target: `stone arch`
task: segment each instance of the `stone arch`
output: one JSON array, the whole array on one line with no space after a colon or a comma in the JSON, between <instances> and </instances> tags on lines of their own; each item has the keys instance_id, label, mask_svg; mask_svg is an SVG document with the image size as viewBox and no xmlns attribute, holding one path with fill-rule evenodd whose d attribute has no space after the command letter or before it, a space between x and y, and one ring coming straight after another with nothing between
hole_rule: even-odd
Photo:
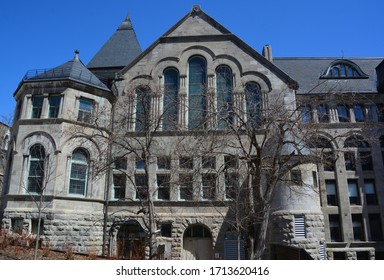
<instances>
[{"instance_id":1,"label":"stone arch","mask_svg":"<svg viewBox=\"0 0 384 280\"><path fill-rule=\"evenodd\" d=\"M191 260L206 260L213 259L213 242L212 233L210 229L205 225L201 223L194 223L196 224L191 224L183 231L183 236L182 259Z\"/></svg>"},{"instance_id":2,"label":"stone arch","mask_svg":"<svg viewBox=\"0 0 384 280\"><path fill-rule=\"evenodd\" d=\"M41 131L37 131L27 135L22 141L20 146L21 148L21 152L24 154L28 154L29 148L33 145L37 143L40 143L44 148L47 152L47 154L54 154L57 150L56 142L55 141L53 137L49 134L45 132Z\"/></svg>"},{"instance_id":3,"label":"stone arch","mask_svg":"<svg viewBox=\"0 0 384 280\"><path fill-rule=\"evenodd\" d=\"M326 133L316 133L318 134L314 135L311 137L306 141L308 146L311 148L315 148L330 149L334 151L338 149L339 147L338 143L332 138L332 136Z\"/></svg>"},{"instance_id":4,"label":"stone arch","mask_svg":"<svg viewBox=\"0 0 384 280\"><path fill-rule=\"evenodd\" d=\"M63 144L63 145L61 150L63 154L68 156L72 155L73 151L78 148L84 148L88 152L91 161L95 160L99 160L102 154L102 152L100 146L90 137L78 136L74 136L70 138Z\"/></svg>"},{"instance_id":5,"label":"stone arch","mask_svg":"<svg viewBox=\"0 0 384 280\"><path fill-rule=\"evenodd\" d=\"M115 245L111 244L109 245L115 248L115 256L120 259L141 260L145 259L146 234L141 224L136 220L129 220L115 223L111 226L110 231L110 235L115 235L114 238Z\"/></svg>"},{"instance_id":6,"label":"stone arch","mask_svg":"<svg viewBox=\"0 0 384 280\"><path fill-rule=\"evenodd\" d=\"M191 46L183 51L180 57L180 64L181 66L179 70L181 75L188 75L188 66L190 57L199 56L203 57L206 61L207 65L207 73L208 75L212 75L214 73L213 62L215 58L215 53L214 55L213 51L206 47L202 46Z\"/></svg>"},{"instance_id":7,"label":"stone arch","mask_svg":"<svg viewBox=\"0 0 384 280\"><path fill-rule=\"evenodd\" d=\"M179 67L180 69L179 60L179 59L175 57L165 57L157 62L154 66L151 71L151 75L155 81L156 80L163 76L164 70L171 67L175 68L180 72Z\"/></svg>"},{"instance_id":8,"label":"stone arch","mask_svg":"<svg viewBox=\"0 0 384 280\"><path fill-rule=\"evenodd\" d=\"M262 92L270 92L272 89L272 84L268 77L263 74L259 72L253 71L247 71L249 72L244 72L241 78L242 84L244 85L250 82L255 82L259 84Z\"/></svg>"}]
</instances>

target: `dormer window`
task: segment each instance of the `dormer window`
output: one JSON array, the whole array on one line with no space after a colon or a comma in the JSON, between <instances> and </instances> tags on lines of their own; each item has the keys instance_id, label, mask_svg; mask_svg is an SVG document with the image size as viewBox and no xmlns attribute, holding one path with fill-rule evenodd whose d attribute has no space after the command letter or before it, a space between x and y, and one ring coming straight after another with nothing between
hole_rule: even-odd
<instances>
[{"instance_id":1,"label":"dormer window","mask_svg":"<svg viewBox=\"0 0 384 280\"><path fill-rule=\"evenodd\" d=\"M321 77L325 79L329 78L338 79L359 78L368 78L368 75L367 75L355 64L350 61L346 60L337 60L332 63L329 66Z\"/></svg>"}]
</instances>

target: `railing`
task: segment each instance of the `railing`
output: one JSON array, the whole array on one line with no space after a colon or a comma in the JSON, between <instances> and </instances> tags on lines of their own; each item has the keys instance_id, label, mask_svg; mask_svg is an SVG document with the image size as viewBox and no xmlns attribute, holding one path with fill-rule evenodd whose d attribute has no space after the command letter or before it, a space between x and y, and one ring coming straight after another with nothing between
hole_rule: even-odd
<instances>
[{"instance_id":1,"label":"railing","mask_svg":"<svg viewBox=\"0 0 384 280\"><path fill-rule=\"evenodd\" d=\"M105 85L99 80L89 71L84 71L77 69L73 67L59 67L61 68L45 69L36 69L27 71L23 78L23 81L40 80L62 79L66 78L70 78L82 81L83 82L105 88Z\"/></svg>"}]
</instances>

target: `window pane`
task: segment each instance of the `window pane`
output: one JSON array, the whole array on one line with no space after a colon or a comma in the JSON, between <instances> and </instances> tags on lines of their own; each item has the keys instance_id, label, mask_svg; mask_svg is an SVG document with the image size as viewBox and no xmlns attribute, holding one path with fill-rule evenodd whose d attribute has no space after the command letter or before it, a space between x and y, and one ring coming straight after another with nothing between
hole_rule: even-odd
<instances>
[{"instance_id":1,"label":"window pane","mask_svg":"<svg viewBox=\"0 0 384 280\"><path fill-rule=\"evenodd\" d=\"M309 106L304 106L301 111L301 116L303 124L304 123L308 123L312 121L312 113L311 106L307 105Z\"/></svg>"},{"instance_id":2,"label":"window pane","mask_svg":"<svg viewBox=\"0 0 384 280\"><path fill-rule=\"evenodd\" d=\"M336 182L333 180L326 180L326 186L327 200L327 204L330 206L337 206L338 204L338 199L337 195Z\"/></svg>"},{"instance_id":3,"label":"window pane","mask_svg":"<svg viewBox=\"0 0 384 280\"><path fill-rule=\"evenodd\" d=\"M354 239L355 241L364 240L364 230L363 226L362 217L360 214L352 214L352 220Z\"/></svg>"},{"instance_id":4,"label":"window pane","mask_svg":"<svg viewBox=\"0 0 384 280\"><path fill-rule=\"evenodd\" d=\"M216 184L216 176L213 174L203 174L202 177L202 193L203 199L213 199L215 198Z\"/></svg>"},{"instance_id":5,"label":"window pane","mask_svg":"<svg viewBox=\"0 0 384 280\"><path fill-rule=\"evenodd\" d=\"M236 198L236 195L238 191L239 181L239 177L237 173L226 173L225 176L225 198L228 199L232 199Z\"/></svg>"},{"instance_id":6,"label":"window pane","mask_svg":"<svg viewBox=\"0 0 384 280\"><path fill-rule=\"evenodd\" d=\"M373 164L370 152L359 152L359 156L362 168L362 170L373 170Z\"/></svg>"},{"instance_id":7,"label":"window pane","mask_svg":"<svg viewBox=\"0 0 384 280\"><path fill-rule=\"evenodd\" d=\"M27 188L28 192L34 192L41 193L44 188L43 183L44 185L44 175L45 155L45 151L43 145L36 144L31 147L30 151L28 167L29 168L28 173L27 184Z\"/></svg>"},{"instance_id":8,"label":"window pane","mask_svg":"<svg viewBox=\"0 0 384 280\"><path fill-rule=\"evenodd\" d=\"M369 221L370 235L371 236L370 240L375 241L382 241L383 239L383 235L381 219L380 214L368 214Z\"/></svg>"},{"instance_id":9,"label":"window pane","mask_svg":"<svg viewBox=\"0 0 384 280\"><path fill-rule=\"evenodd\" d=\"M329 120L328 108L325 105L321 105L317 107L317 111L318 119L319 122L328 122Z\"/></svg>"},{"instance_id":10,"label":"window pane","mask_svg":"<svg viewBox=\"0 0 384 280\"><path fill-rule=\"evenodd\" d=\"M114 174L113 177L114 193L113 197L115 198L113 199L124 199L125 197L126 175L120 175Z\"/></svg>"},{"instance_id":11,"label":"window pane","mask_svg":"<svg viewBox=\"0 0 384 280\"><path fill-rule=\"evenodd\" d=\"M215 157L202 157L202 168L205 169L215 169L216 167L216 161Z\"/></svg>"},{"instance_id":12,"label":"window pane","mask_svg":"<svg viewBox=\"0 0 384 280\"><path fill-rule=\"evenodd\" d=\"M358 185L356 180L348 180L348 186L349 200L351 205L355 205L360 204L360 196L358 190Z\"/></svg>"},{"instance_id":13,"label":"window pane","mask_svg":"<svg viewBox=\"0 0 384 280\"><path fill-rule=\"evenodd\" d=\"M49 99L49 118L57 118L58 116L59 111L60 107L61 96L50 96Z\"/></svg>"},{"instance_id":14,"label":"window pane","mask_svg":"<svg viewBox=\"0 0 384 280\"><path fill-rule=\"evenodd\" d=\"M90 123L92 118L93 110L93 101L86 99L81 98L79 102L80 102L79 104L78 121L84 122L86 123Z\"/></svg>"},{"instance_id":15,"label":"window pane","mask_svg":"<svg viewBox=\"0 0 384 280\"><path fill-rule=\"evenodd\" d=\"M340 220L339 215L329 215L329 224L331 241L335 242L339 242L342 241L341 233Z\"/></svg>"},{"instance_id":16,"label":"window pane","mask_svg":"<svg viewBox=\"0 0 384 280\"><path fill-rule=\"evenodd\" d=\"M177 70L172 68L165 70L164 75L164 88L163 111L163 130L170 130L178 128L178 102L179 80L179 74Z\"/></svg>"},{"instance_id":17,"label":"window pane","mask_svg":"<svg viewBox=\"0 0 384 280\"><path fill-rule=\"evenodd\" d=\"M180 157L179 160L179 167L182 169L193 169L193 158L191 157Z\"/></svg>"},{"instance_id":18,"label":"window pane","mask_svg":"<svg viewBox=\"0 0 384 280\"><path fill-rule=\"evenodd\" d=\"M223 65L216 68L216 76L217 98L217 118L218 125L216 126L220 129L228 128L228 125L233 123L234 116L233 111L233 100L232 96L233 92L233 76L231 68L227 66Z\"/></svg>"},{"instance_id":19,"label":"window pane","mask_svg":"<svg viewBox=\"0 0 384 280\"><path fill-rule=\"evenodd\" d=\"M231 168L235 169L238 168L238 161L236 156L235 156L228 155L224 156L224 161L225 167L226 169Z\"/></svg>"},{"instance_id":20,"label":"window pane","mask_svg":"<svg viewBox=\"0 0 384 280\"><path fill-rule=\"evenodd\" d=\"M72 194L85 195L86 186L87 182L88 164L88 156L86 151L82 149L77 149L72 153L71 166L70 178L69 193Z\"/></svg>"},{"instance_id":21,"label":"window pane","mask_svg":"<svg viewBox=\"0 0 384 280\"><path fill-rule=\"evenodd\" d=\"M180 195L179 193L181 201L182 200L192 200L193 198L193 175L191 174L180 174L179 177L179 182L180 188L179 187Z\"/></svg>"},{"instance_id":22,"label":"window pane","mask_svg":"<svg viewBox=\"0 0 384 280\"><path fill-rule=\"evenodd\" d=\"M260 87L257 83L251 82L246 84L245 89L246 106L247 114L247 124L252 128L259 128L262 122L262 115L261 108L262 110L261 101L262 103L261 96Z\"/></svg>"},{"instance_id":23,"label":"window pane","mask_svg":"<svg viewBox=\"0 0 384 280\"><path fill-rule=\"evenodd\" d=\"M367 205L377 205L377 199L375 187L374 181L370 180L364 180L364 191Z\"/></svg>"},{"instance_id":24,"label":"window pane","mask_svg":"<svg viewBox=\"0 0 384 280\"><path fill-rule=\"evenodd\" d=\"M355 156L353 152L347 152L344 154L345 160L345 166L346 170L356 170Z\"/></svg>"},{"instance_id":25,"label":"window pane","mask_svg":"<svg viewBox=\"0 0 384 280\"><path fill-rule=\"evenodd\" d=\"M207 111L206 89L207 85L207 73L206 64L205 60L201 57L193 57L189 62L189 86L188 115L188 128L192 129L197 128L202 128L205 122Z\"/></svg>"},{"instance_id":26,"label":"window pane","mask_svg":"<svg viewBox=\"0 0 384 280\"><path fill-rule=\"evenodd\" d=\"M338 113L339 122L349 122L349 109L344 105L338 105L337 108L337 115Z\"/></svg>"},{"instance_id":27,"label":"window pane","mask_svg":"<svg viewBox=\"0 0 384 280\"><path fill-rule=\"evenodd\" d=\"M150 120L151 102L150 89L146 87L140 87L136 89L136 111L135 130L138 131L143 131L147 129L149 129Z\"/></svg>"},{"instance_id":28,"label":"window pane","mask_svg":"<svg viewBox=\"0 0 384 280\"><path fill-rule=\"evenodd\" d=\"M158 157L157 160L157 165L158 169L165 169L169 170L171 167L171 158L169 156L166 156L162 157Z\"/></svg>"},{"instance_id":29,"label":"window pane","mask_svg":"<svg viewBox=\"0 0 384 280\"><path fill-rule=\"evenodd\" d=\"M33 96L32 101L32 113L31 118L40 118L41 116L43 103L44 97L42 96Z\"/></svg>"},{"instance_id":30,"label":"window pane","mask_svg":"<svg viewBox=\"0 0 384 280\"><path fill-rule=\"evenodd\" d=\"M358 122L364 122L365 120L365 115L363 109L364 108L360 105L355 105L354 108L355 121Z\"/></svg>"}]
</instances>

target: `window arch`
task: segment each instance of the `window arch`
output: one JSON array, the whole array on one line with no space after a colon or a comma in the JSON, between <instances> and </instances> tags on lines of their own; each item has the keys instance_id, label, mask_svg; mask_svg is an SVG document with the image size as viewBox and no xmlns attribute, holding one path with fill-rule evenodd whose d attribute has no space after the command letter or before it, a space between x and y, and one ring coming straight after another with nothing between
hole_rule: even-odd
<instances>
[{"instance_id":1,"label":"window arch","mask_svg":"<svg viewBox=\"0 0 384 280\"><path fill-rule=\"evenodd\" d=\"M137 131L144 131L149 128L150 122L151 103L150 88L147 86L139 86L136 90L136 108L135 129Z\"/></svg>"},{"instance_id":2,"label":"window arch","mask_svg":"<svg viewBox=\"0 0 384 280\"><path fill-rule=\"evenodd\" d=\"M247 116L247 125L253 128L257 128L260 127L262 120L262 116L261 112L262 106L262 99L260 85L255 82L250 82L245 85L246 112Z\"/></svg>"},{"instance_id":3,"label":"window arch","mask_svg":"<svg viewBox=\"0 0 384 280\"><path fill-rule=\"evenodd\" d=\"M345 140L344 144L344 148L348 148L345 154L349 153L352 157L353 155L353 161L357 161L357 165L360 165L362 170L365 171L372 171L373 169L373 164L372 155L370 147L370 144L366 141L361 136L357 135L352 135Z\"/></svg>"},{"instance_id":4,"label":"window arch","mask_svg":"<svg viewBox=\"0 0 384 280\"><path fill-rule=\"evenodd\" d=\"M27 190L30 193L41 193L44 189L44 183L45 161L46 156L44 147L40 144L35 144L30 148L29 152L28 167Z\"/></svg>"},{"instance_id":5,"label":"window arch","mask_svg":"<svg viewBox=\"0 0 384 280\"><path fill-rule=\"evenodd\" d=\"M218 115L217 124L217 128L222 129L226 128L230 124L232 124L234 119L233 108L233 75L232 71L230 67L226 65L221 65L216 68L216 78L217 98L216 102L217 106L217 117Z\"/></svg>"},{"instance_id":6,"label":"window arch","mask_svg":"<svg viewBox=\"0 0 384 280\"><path fill-rule=\"evenodd\" d=\"M70 179L69 184L69 194L83 195L83 197L86 193L86 189L88 177L89 161L89 154L84 148L78 148L73 151L71 161Z\"/></svg>"},{"instance_id":7,"label":"window arch","mask_svg":"<svg viewBox=\"0 0 384 280\"><path fill-rule=\"evenodd\" d=\"M207 115L207 100L206 96L207 78L207 66L206 61L203 57L199 56L193 56L189 61L189 91L188 108L189 106L188 115L188 129L200 128L205 122Z\"/></svg>"},{"instance_id":8,"label":"window arch","mask_svg":"<svg viewBox=\"0 0 384 280\"><path fill-rule=\"evenodd\" d=\"M163 109L163 130L171 130L176 128L178 123L178 108L179 78L179 72L174 68L167 68L164 72L164 86Z\"/></svg>"},{"instance_id":9,"label":"window arch","mask_svg":"<svg viewBox=\"0 0 384 280\"><path fill-rule=\"evenodd\" d=\"M183 238L212 238L212 235L209 229L205 225L199 224L195 224L191 225L186 229L184 233Z\"/></svg>"},{"instance_id":10,"label":"window arch","mask_svg":"<svg viewBox=\"0 0 384 280\"><path fill-rule=\"evenodd\" d=\"M362 70L355 64L350 61L344 60L336 60L328 67L321 78L368 78L368 76L362 72Z\"/></svg>"},{"instance_id":11,"label":"window arch","mask_svg":"<svg viewBox=\"0 0 384 280\"><path fill-rule=\"evenodd\" d=\"M362 137L358 136L350 136L345 140L344 145L345 148L370 148L370 146L368 142L364 140L363 139Z\"/></svg>"}]
</instances>

